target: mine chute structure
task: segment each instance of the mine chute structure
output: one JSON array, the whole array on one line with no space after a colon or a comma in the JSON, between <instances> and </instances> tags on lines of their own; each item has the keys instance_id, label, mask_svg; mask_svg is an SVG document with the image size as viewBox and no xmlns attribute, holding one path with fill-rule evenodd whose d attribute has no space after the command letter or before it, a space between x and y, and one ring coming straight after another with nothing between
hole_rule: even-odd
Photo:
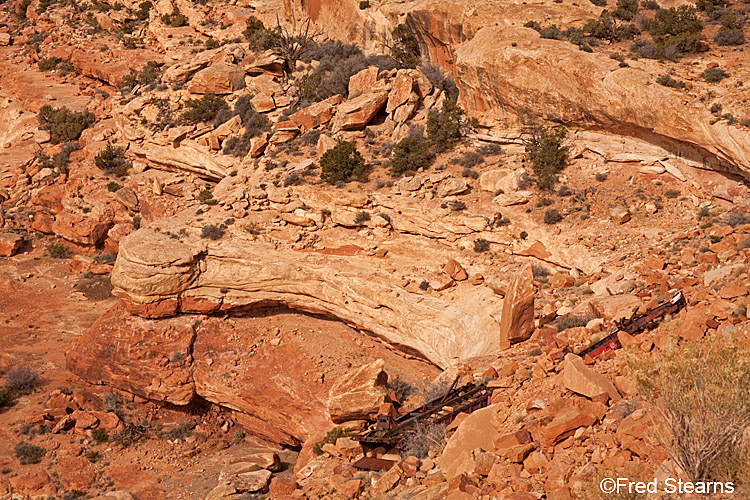
<instances>
[{"instance_id":1,"label":"mine chute structure","mask_svg":"<svg viewBox=\"0 0 750 500\"><path fill-rule=\"evenodd\" d=\"M617 334L621 331L633 335L653 327L667 315L676 313L687 304L683 291L679 291L668 294L662 298L656 306L642 313L634 311L630 318L623 318L615 322L615 326L608 335L576 354L581 357L596 357L608 351L618 349L622 347ZM560 361L569 353L574 351L567 347L561 351L552 354L551 358L555 361Z\"/></svg>"},{"instance_id":2,"label":"mine chute structure","mask_svg":"<svg viewBox=\"0 0 750 500\"><path fill-rule=\"evenodd\" d=\"M352 438L361 444L365 456L353 464L354 468L369 470L386 470L396 462L367 455L380 446L386 449L401 448L405 439L420 425L435 425L450 424L460 413L471 413L481 408L488 406L493 392L482 383L469 383L456 388L459 378L457 376L446 394L427 403L395 419L388 415L379 415L374 425Z\"/></svg>"}]
</instances>

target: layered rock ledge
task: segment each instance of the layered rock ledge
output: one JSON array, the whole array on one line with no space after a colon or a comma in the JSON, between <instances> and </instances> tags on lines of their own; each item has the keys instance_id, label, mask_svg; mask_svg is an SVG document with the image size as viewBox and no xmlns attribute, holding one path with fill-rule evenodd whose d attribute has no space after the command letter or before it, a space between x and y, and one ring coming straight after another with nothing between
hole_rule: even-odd
<instances>
[{"instance_id":1,"label":"layered rock ledge","mask_svg":"<svg viewBox=\"0 0 750 500\"><path fill-rule=\"evenodd\" d=\"M233 228L219 241L203 240L197 227L184 227L180 238L145 227L120 241L120 252L112 276L115 294L125 299L129 312L146 317L162 317L183 313L211 314L215 312L276 305L327 315L374 334L400 349L420 354L442 368L472 357L496 351L499 347L500 327L492 313L500 310L503 301L489 288L462 282L443 295L433 296L406 291L394 276L401 263L398 256L381 259L367 255L339 256L280 248L276 244L250 240L239 228Z\"/></svg>"}]
</instances>

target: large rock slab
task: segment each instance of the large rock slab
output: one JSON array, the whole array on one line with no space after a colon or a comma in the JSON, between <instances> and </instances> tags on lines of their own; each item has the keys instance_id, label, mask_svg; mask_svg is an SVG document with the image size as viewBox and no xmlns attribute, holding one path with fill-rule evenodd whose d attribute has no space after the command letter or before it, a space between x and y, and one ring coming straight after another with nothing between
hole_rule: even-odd
<instances>
[{"instance_id":1,"label":"large rock slab","mask_svg":"<svg viewBox=\"0 0 750 500\"><path fill-rule=\"evenodd\" d=\"M589 302L589 307L597 316L609 321L629 317L642 303L641 299L636 295L624 295L596 297Z\"/></svg>"},{"instance_id":2,"label":"large rock slab","mask_svg":"<svg viewBox=\"0 0 750 500\"><path fill-rule=\"evenodd\" d=\"M493 451L494 441L500 434L492 423L500 404L495 404L476 411L467 416L458 426L456 430L447 443L437 462L446 478L451 479L459 473L460 457L478 448L487 451Z\"/></svg>"},{"instance_id":3,"label":"large rock slab","mask_svg":"<svg viewBox=\"0 0 750 500\"><path fill-rule=\"evenodd\" d=\"M180 219L168 221L174 232L185 227L185 235L180 241L148 228L134 232L120 241L120 251L112 276L115 294L124 298L135 307L155 309L159 303L170 303L176 306L163 308L168 315L183 312L206 312L263 306L271 302L300 310L326 314L371 332L390 343L420 353L438 366L447 367L461 360L496 351L500 342L498 324L489 313L499 308L500 301L489 288L462 283L452 289L450 296L429 296L404 290L390 272L366 256L341 257L290 250L226 234L218 243L200 238L200 228L192 225L193 214L185 212ZM519 307L513 310L517 320L510 322L508 338L517 339L526 334L528 310L528 287L519 285ZM397 266L397 260L390 260L390 266Z\"/></svg>"},{"instance_id":4,"label":"large rock slab","mask_svg":"<svg viewBox=\"0 0 750 500\"><path fill-rule=\"evenodd\" d=\"M15 233L3 232L0 235L0 257L9 257L15 254L20 248L23 242L23 237L19 234Z\"/></svg>"},{"instance_id":5,"label":"large rock slab","mask_svg":"<svg viewBox=\"0 0 750 500\"><path fill-rule=\"evenodd\" d=\"M297 125L303 133L306 131L329 122L335 114L336 106L342 102L342 97L338 94L322 101L317 102L290 115L289 119Z\"/></svg>"},{"instance_id":6,"label":"large rock slab","mask_svg":"<svg viewBox=\"0 0 750 500\"><path fill-rule=\"evenodd\" d=\"M521 124L521 117L534 116L571 125L578 125L657 141L663 147L680 151L682 157L691 157L699 163L704 156L714 156L708 163L718 170L729 170L750 177L750 150L745 146L750 140L750 133L746 129L715 121L707 106L699 99L654 83L662 69L654 67L653 73L645 66L621 68L604 53L585 53L568 42L543 39L532 29L510 27L507 22L479 29L471 40L455 48L455 78L461 87L462 100L468 115L480 118L484 125L516 126Z\"/></svg>"},{"instance_id":7,"label":"large rock slab","mask_svg":"<svg viewBox=\"0 0 750 500\"><path fill-rule=\"evenodd\" d=\"M384 403L389 391L387 382L389 377L384 370L384 360L380 359L372 363L363 366L338 380L331 389L328 404L328 410L333 421L337 423L353 420L368 419L379 410L380 406Z\"/></svg>"},{"instance_id":8,"label":"large rock slab","mask_svg":"<svg viewBox=\"0 0 750 500\"><path fill-rule=\"evenodd\" d=\"M97 244L106 236L107 232L112 225L111 221L102 221L80 215L67 213L58 214L52 226L54 233L67 240L78 244L92 246Z\"/></svg>"},{"instance_id":9,"label":"large rock slab","mask_svg":"<svg viewBox=\"0 0 750 500\"><path fill-rule=\"evenodd\" d=\"M195 317L183 317L157 322L129 315L122 304L118 304L107 314L98 319L67 354L67 369L92 383L111 385L145 398L163 401L178 405L185 405L191 401L195 393L194 381L190 371L189 358L193 340Z\"/></svg>"},{"instance_id":10,"label":"large rock slab","mask_svg":"<svg viewBox=\"0 0 750 500\"><path fill-rule=\"evenodd\" d=\"M531 265L527 265L513 277L510 283L504 300L500 325L500 346L507 349L511 344L526 340L530 337L534 329L534 301L533 274Z\"/></svg>"},{"instance_id":11,"label":"large rock slab","mask_svg":"<svg viewBox=\"0 0 750 500\"><path fill-rule=\"evenodd\" d=\"M586 366L581 358L574 354L570 353L565 356L562 368L562 378L564 386L568 389L576 393L592 399L603 394L607 394L609 398L615 401L621 399L620 394L610 380L603 375Z\"/></svg>"},{"instance_id":12,"label":"large rock slab","mask_svg":"<svg viewBox=\"0 0 750 500\"><path fill-rule=\"evenodd\" d=\"M188 90L192 93L197 94L206 94L210 93L219 94L229 94L245 87L245 70L236 65L224 63L217 63L199 71L194 75L188 86Z\"/></svg>"},{"instance_id":13,"label":"large rock slab","mask_svg":"<svg viewBox=\"0 0 750 500\"><path fill-rule=\"evenodd\" d=\"M340 104L333 120L333 126L334 132L342 130L358 130L364 128L384 107L388 99L388 91L366 93Z\"/></svg>"}]
</instances>

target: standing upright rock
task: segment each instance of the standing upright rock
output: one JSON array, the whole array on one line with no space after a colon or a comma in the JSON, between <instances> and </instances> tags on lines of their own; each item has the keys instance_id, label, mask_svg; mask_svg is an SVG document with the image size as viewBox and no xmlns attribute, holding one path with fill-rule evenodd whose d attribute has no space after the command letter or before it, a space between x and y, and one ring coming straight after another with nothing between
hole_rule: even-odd
<instances>
[{"instance_id":1,"label":"standing upright rock","mask_svg":"<svg viewBox=\"0 0 750 500\"><path fill-rule=\"evenodd\" d=\"M534 329L534 296L532 266L527 264L511 281L504 299L500 324L500 347L504 349L510 347L511 344L526 340L530 337Z\"/></svg>"}]
</instances>

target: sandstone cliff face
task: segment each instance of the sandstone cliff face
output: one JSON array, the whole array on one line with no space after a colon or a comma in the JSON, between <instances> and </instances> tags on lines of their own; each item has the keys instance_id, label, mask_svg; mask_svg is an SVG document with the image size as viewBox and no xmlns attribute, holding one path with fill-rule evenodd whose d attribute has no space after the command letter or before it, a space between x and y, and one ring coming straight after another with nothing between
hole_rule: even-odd
<instances>
[{"instance_id":1,"label":"sandstone cliff face","mask_svg":"<svg viewBox=\"0 0 750 500\"><path fill-rule=\"evenodd\" d=\"M268 244L243 240L240 234L228 235L218 242L208 242L197 237L198 229L188 229L192 235L180 241L150 229L141 229L120 241L120 253L112 275L115 294L131 302L131 311L152 316L173 314L179 311L202 313L260 306L274 302L296 309L329 315L374 333L394 345L420 353L438 366L445 367L458 361L496 350L499 343L498 324L489 314L502 304L489 288L462 283L442 298L407 292L393 281L391 272L370 257L341 257L281 249ZM400 265L396 259L387 262L391 271Z\"/></svg>"},{"instance_id":2,"label":"sandstone cliff face","mask_svg":"<svg viewBox=\"0 0 750 500\"><path fill-rule=\"evenodd\" d=\"M309 15L332 37L355 42L372 50L384 49L375 39L388 40L395 25L405 23L415 32L426 58L453 75L460 89L461 101L469 116L479 119L481 125L498 130L548 120L576 127L635 137L663 147L678 156L715 170L730 172L750 177L750 157L746 145L750 139L746 129L715 121L706 105L695 97L655 84L655 78L667 70L653 61L635 61L630 68L618 68L617 62L600 53L585 53L569 42L541 39L535 31L521 26L527 21L535 20L545 25L579 25L598 16L601 10L592 4L573 6L548 3L515 5L504 2L437 2L430 0L406 2L388 2L363 10L340 0L317 0L300 5L288 0L284 4L288 17L299 20Z\"/></svg>"},{"instance_id":3,"label":"sandstone cliff face","mask_svg":"<svg viewBox=\"0 0 750 500\"><path fill-rule=\"evenodd\" d=\"M719 122L712 124L713 118L706 105L697 99L655 83L657 75L647 71L653 63L635 62L632 68L619 68L617 62L602 54L586 53L569 43L542 39L533 30L525 28L489 27L479 31L475 37L457 49L456 71L462 92L461 97L468 112L486 125L515 126L540 118L585 128L602 129L617 134L634 136L697 159L714 156L724 163L723 168L750 175L750 154L745 146L750 140L750 134L746 130Z\"/></svg>"}]
</instances>

